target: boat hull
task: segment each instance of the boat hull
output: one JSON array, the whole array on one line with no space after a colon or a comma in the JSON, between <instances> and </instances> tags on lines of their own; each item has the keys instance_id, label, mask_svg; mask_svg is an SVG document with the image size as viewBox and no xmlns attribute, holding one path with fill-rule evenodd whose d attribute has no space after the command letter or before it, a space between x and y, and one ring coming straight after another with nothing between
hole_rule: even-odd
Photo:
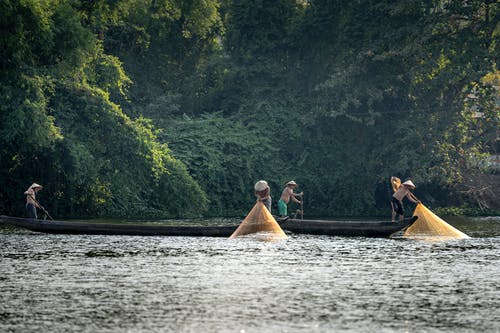
<instances>
[{"instance_id":1,"label":"boat hull","mask_svg":"<svg viewBox=\"0 0 500 333\"><path fill-rule=\"evenodd\" d=\"M229 237L236 229L237 225L225 226L173 226L138 224L119 224L42 220L11 217L1 215L0 220L1 224L19 227L38 232L57 234L79 234L157 236L184 236L207 237ZM397 232L404 230L414 223L416 217L404 221L392 222L368 221L335 221L313 220L301 220L291 219L280 222L282 229L288 232L302 234L359 237L388 237Z\"/></svg>"},{"instance_id":2,"label":"boat hull","mask_svg":"<svg viewBox=\"0 0 500 333\"><path fill-rule=\"evenodd\" d=\"M289 219L281 223L280 224L283 229L293 233L338 236L361 237L388 237L397 232L403 231L413 224L416 221L417 217L413 217L404 220L395 222L387 221L338 221L316 220L309 220Z\"/></svg>"},{"instance_id":3,"label":"boat hull","mask_svg":"<svg viewBox=\"0 0 500 333\"><path fill-rule=\"evenodd\" d=\"M0 216L0 221L4 224L20 227L33 231L40 232L58 234L84 234L107 235L126 235L149 236L182 236L215 237L229 237L238 226L172 226L139 224L119 224L60 221L29 219L12 217Z\"/></svg>"}]
</instances>

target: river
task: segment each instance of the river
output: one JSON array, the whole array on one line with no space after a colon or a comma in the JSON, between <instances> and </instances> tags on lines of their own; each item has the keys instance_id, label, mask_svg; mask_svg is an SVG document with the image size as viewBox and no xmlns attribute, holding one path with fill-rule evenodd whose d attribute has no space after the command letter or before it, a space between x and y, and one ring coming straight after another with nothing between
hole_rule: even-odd
<instances>
[{"instance_id":1,"label":"river","mask_svg":"<svg viewBox=\"0 0 500 333\"><path fill-rule=\"evenodd\" d=\"M311 332L500 332L500 217L455 219L450 223L473 238L446 242L430 242L400 238L350 238L319 236L291 235L286 241L266 242L249 239L230 240L221 238L62 235L41 234L12 228L0 228L0 332Z\"/></svg>"}]
</instances>

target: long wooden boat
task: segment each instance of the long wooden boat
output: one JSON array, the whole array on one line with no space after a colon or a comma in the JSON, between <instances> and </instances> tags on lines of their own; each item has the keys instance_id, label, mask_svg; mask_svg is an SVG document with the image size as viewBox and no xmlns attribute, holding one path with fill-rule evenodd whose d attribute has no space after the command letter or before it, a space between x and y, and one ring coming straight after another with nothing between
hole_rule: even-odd
<instances>
[{"instance_id":1,"label":"long wooden boat","mask_svg":"<svg viewBox=\"0 0 500 333\"><path fill-rule=\"evenodd\" d=\"M302 234L328 235L333 236L348 236L377 237L388 237L398 232L403 231L413 224L417 220L416 216L404 220L395 222L389 221L363 221L339 220L335 221L323 220L311 220L289 219L280 223L282 229L293 233Z\"/></svg>"},{"instance_id":2,"label":"long wooden boat","mask_svg":"<svg viewBox=\"0 0 500 333\"><path fill-rule=\"evenodd\" d=\"M0 224L24 228L32 231L56 234L83 234L116 235L161 236L190 236L213 237L229 237L237 227L237 225L219 226L173 226L142 224L131 224L78 222L32 219L12 217L0 215ZM397 232L406 229L418 219L414 217L397 222L365 221L337 221L289 219L285 221L278 221L284 230L292 233L339 236L388 237Z\"/></svg>"},{"instance_id":3,"label":"long wooden boat","mask_svg":"<svg viewBox=\"0 0 500 333\"><path fill-rule=\"evenodd\" d=\"M196 236L219 237L229 237L238 226L172 226L145 224L109 223L75 222L67 221L45 220L11 217L0 215L0 223L23 228L33 231L58 234L87 234L110 235L127 235L150 236Z\"/></svg>"}]
</instances>

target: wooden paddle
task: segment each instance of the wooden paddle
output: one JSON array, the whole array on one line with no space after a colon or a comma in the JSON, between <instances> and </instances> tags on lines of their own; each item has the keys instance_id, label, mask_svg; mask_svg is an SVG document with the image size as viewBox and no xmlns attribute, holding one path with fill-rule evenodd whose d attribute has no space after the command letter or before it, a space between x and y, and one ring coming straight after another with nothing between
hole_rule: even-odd
<instances>
[{"instance_id":1,"label":"wooden paddle","mask_svg":"<svg viewBox=\"0 0 500 333\"><path fill-rule=\"evenodd\" d=\"M32 196L31 196L32 198L41 210L52 220L54 220L45 208Z\"/></svg>"},{"instance_id":2,"label":"wooden paddle","mask_svg":"<svg viewBox=\"0 0 500 333\"><path fill-rule=\"evenodd\" d=\"M303 207L303 192L301 196L300 210L301 216L301 220L303 220L303 214L304 216L303 212L304 214Z\"/></svg>"}]
</instances>

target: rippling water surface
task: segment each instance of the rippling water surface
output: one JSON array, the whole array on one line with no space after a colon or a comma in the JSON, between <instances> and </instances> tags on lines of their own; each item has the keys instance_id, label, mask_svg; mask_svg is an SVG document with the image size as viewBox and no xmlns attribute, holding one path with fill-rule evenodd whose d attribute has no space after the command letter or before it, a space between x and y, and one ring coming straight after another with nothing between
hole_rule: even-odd
<instances>
[{"instance_id":1,"label":"rippling water surface","mask_svg":"<svg viewBox=\"0 0 500 333\"><path fill-rule=\"evenodd\" d=\"M267 243L249 239L230 240L221 238L52 235L0 227L0 332L315 332L500 332L500 218L456 220L453 224L474 238L459 241L429 242L397 238L387 239L292 235L285 241Z\"/></svg>"}]
</instances>

